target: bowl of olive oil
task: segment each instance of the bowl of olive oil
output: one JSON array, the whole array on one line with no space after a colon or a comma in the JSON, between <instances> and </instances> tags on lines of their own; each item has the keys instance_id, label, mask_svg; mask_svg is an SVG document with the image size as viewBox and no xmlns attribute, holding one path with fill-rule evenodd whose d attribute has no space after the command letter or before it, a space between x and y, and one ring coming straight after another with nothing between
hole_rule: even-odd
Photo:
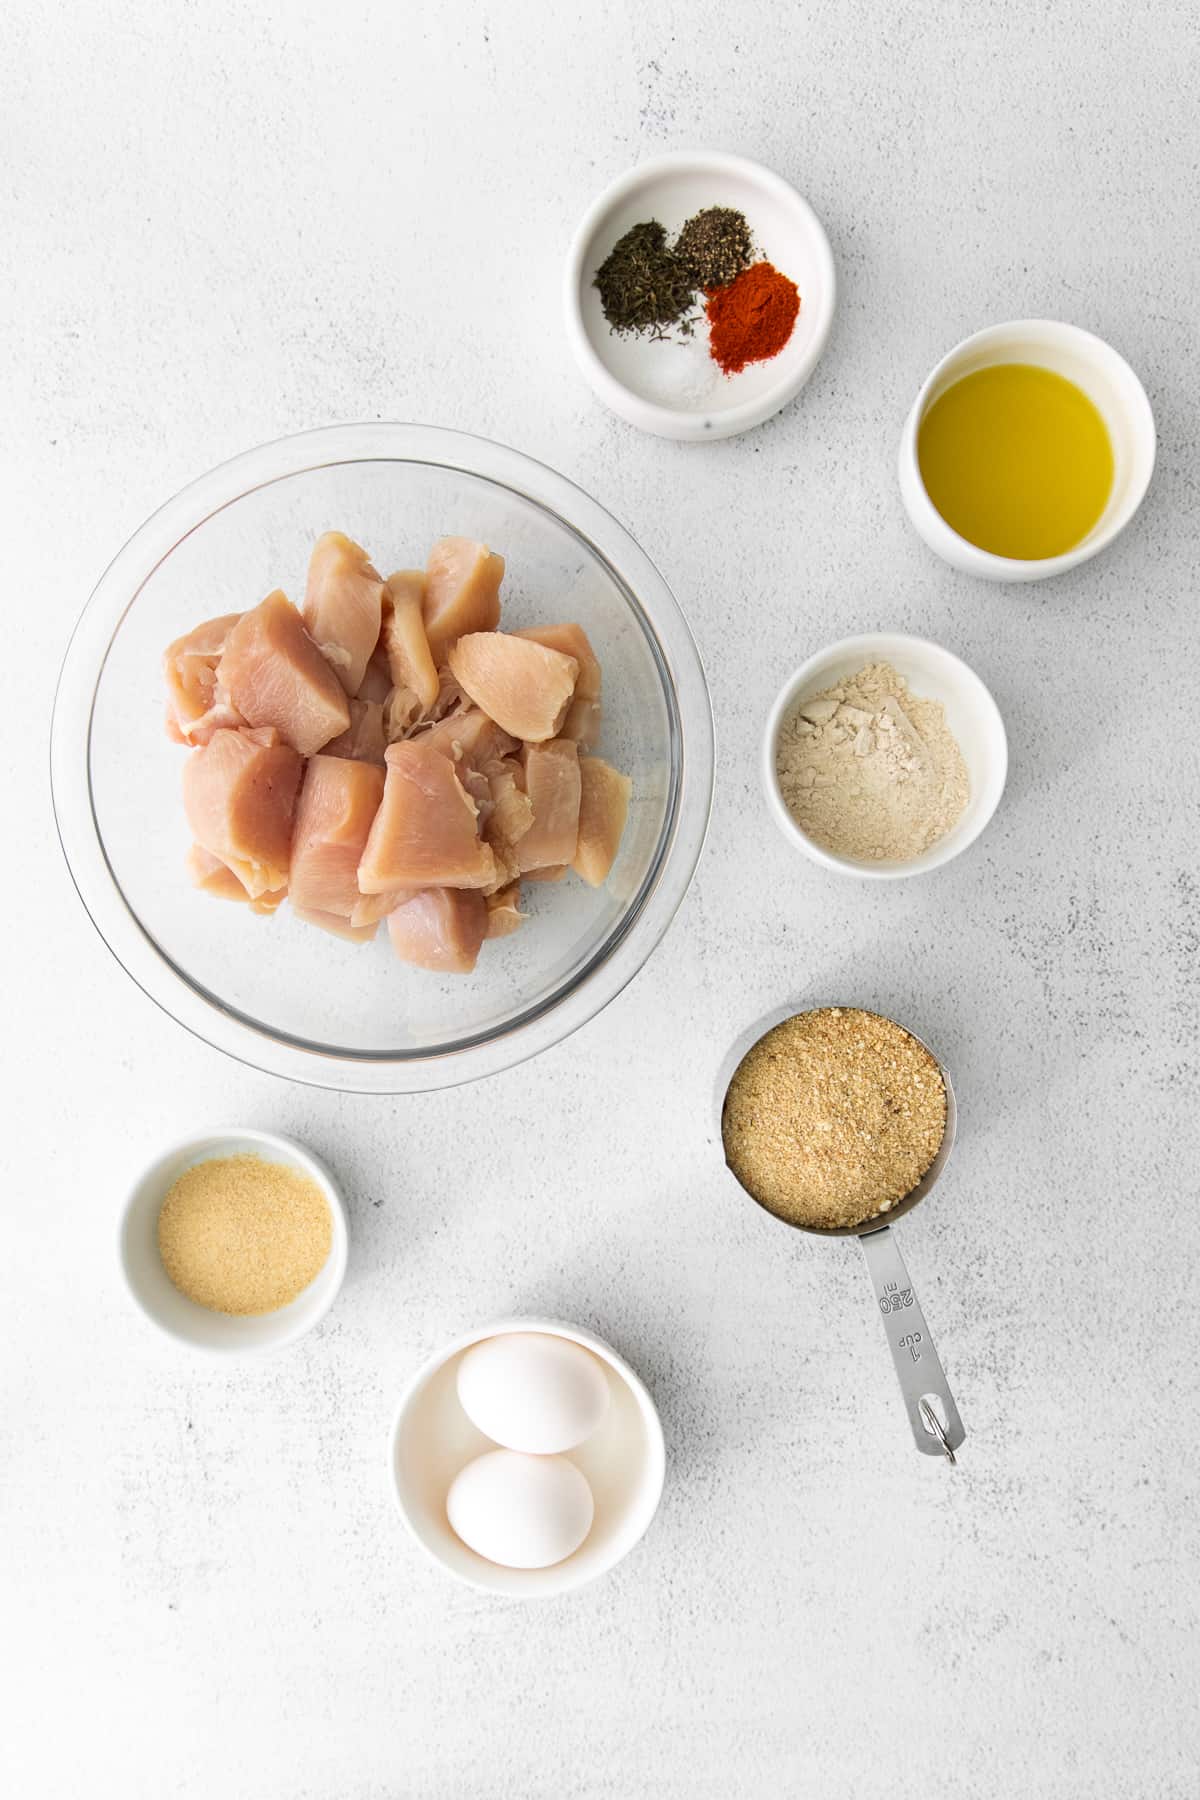
<instances>
[{"instance_id":1,"label":"bowl of olive oil","mask_svg":"<svg viewBox=\"0 0 1200 1800\"><path fill-rule=\"evenodd\" d=\"M910 518L926 543L954 567L993 580L1038 580L1070 569L1107 546L1133 517L1149 484L1155 457L1155 428L1149 402L1135 373L1110 345L1076 326L1032 319L991 327L967 339L937 365L917 397L902 434L899 459L900 490Z\"/></svg>"}]
</instances>

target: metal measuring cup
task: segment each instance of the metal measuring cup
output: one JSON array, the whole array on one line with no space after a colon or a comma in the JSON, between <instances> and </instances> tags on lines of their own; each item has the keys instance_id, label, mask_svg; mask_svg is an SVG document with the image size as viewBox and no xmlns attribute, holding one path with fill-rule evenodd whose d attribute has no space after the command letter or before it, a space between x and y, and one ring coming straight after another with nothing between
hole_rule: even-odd
<instances>
[{"instance_id":1,"label":"metal measuring cup","mask_svg":"<svg viewBox=\"0 0 1200 1800\"><path fill-rule=\"evenodd\" d=\"M855 1226L830 1228L798 1225L774 1212L734 1175L741 1189L780 1222L819 1237L857 1237L863 1251L917 1449L924 1454L944 1456L952 1466L966 1433L925 1319L890 1226L916 1206L937 1182L952 1149L956 1130L956 1103L950 1076L933 1052L915 1033L908 1033L936 1061L945 1087L946 1119L942 1142L922 1181L884 1214ZM724 1112L730 1084L744 1056L770 1029L790 1018L826 1007L792 1005L778 1009L741 1037L723 1064L717 1093L718 1125L724 1150Z\"/></svg>"}]
</instances>

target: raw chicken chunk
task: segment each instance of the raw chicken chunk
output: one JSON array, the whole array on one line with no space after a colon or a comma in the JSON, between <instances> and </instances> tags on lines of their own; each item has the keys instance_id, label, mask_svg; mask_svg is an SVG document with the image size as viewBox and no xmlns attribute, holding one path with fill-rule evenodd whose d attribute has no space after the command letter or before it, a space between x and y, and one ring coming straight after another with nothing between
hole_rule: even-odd
<instances>
[{"instance_id":1,"label":"raw chicken chunk","mask_svg":"<svg viewBox=\"0 0 1200 1800\"><path fill-rule=\"evenodd\" d=\"M518 929L527 916L519 910L520 881L513 881L486 898L487 916L485 938L492 939L510 935Z\"/></svg>"},{"instance_id":2,"label":"raw chicken chunk","mask_svg":"<svg viewBox=\"0 0 1200 1800\"><path fill-rule=\"evenodd\" d=\"M461 537L444 537L433 546L427 563L424 611L429 648L438 669L445 663L448 651L463 634L495 630L500 618L499 588L504 572L504 559L480 543Z\"/></svg>"},{"instance_id":3,"label":"raw chicken chunk","mask_svg":"<svg viewBox=\"0 0 1200 1800\"><path fill-rule=\"evenodd\" d=\"M347 696L356 696L380 636L384 582L364 550L341 532L329 531L317 540L310 560L303 611L304 623L319 649L333 667Z\"/></svg>"},{"instance_id":4,"label":"raw chicken chunk","mask_svg":"<svg viewBox=\"0 0 1200 1800\"><path fill-rule=\"evenodd\" d=\"M357 699L349 700L350 724L348 729L324 746L323 755L383 765L386 745L383 717L385 709L379 702Z\"/></svg>"},{"instance_id":5,"label":"raw chicken chunk","mask_svg":"<svg viewBox=\"0 0 1200 1800\"><path fill-rule=\"evenodd\" d=\"M349 921L360 896L357 880L358 865L384 792L384 770L372 764L319 754L309 759L296 813L289 884L292 905L306 910L334 914Z\"/></svg>"},{"instance_id":6,"label":"raw chicken chunk","mask_svg":"<svg viewBox=\"0 0 1200 1800\"><path fill-rule=\"evenodd\" d=\"M521 637L494 631L469 634L460 639L448 656L451 672L478 707L512 736L528 742L539 742L555 737L572 700L580 665L575 658Z\"/></svg>"},{"instance_id":7,"label":"raw chicken chunk","mask_svg":"<svg viewBox=\"0 0 1200 1800\"><path fill-rule=\"evenodd\" d=\"M453 713L467 710L470 706L470 701L447 667L439 667L439 692L436 700L428 715L431 720L440 721Z\"/></svg>"},{"instance_id":8,"label":"raw chicken chunk","mask_svg":"<svg viewBox=\"0 0 1200 1800\"><path fill-rule=\"evenodd\" d=\"M592 748L599 740L602 718L601 694L602 686L601 667L584 629L576 623L525 628L512 634L542 644L574 658L580 664L574 694L558 735L573 739L585 748Z\"/></svg>"},{"instance_id":9,"label":"raw chicken chunk","mask_svg":"<svg viewBox=\"0 0 1200 1800\"><path fill-rule=\"evenodd\" d=\"M511 885L520 872L519 847L534 822L534 806L524 790L524 775L519 763L505 757L487 763L485 775L489 796L489 806L482 824L482 834L493 849L497 864L497 878L501 885Z\"/></svg>"},{"instance_id":10,"label":"raw chicken chunk","mask_svg":"<svg viewBox=\"0 0 1200 1800\"><path fill-rule=\"evenodd\" d=\"M489 781L478 769L466 764L458 764L455 771L462 786L475 807L479 834L487 842L486 826L493 808L492 793Z\"/></svg>"},{"instance_id":11,"label":"raw chicken chunk","mask_svg":"<svg viewBox=\"0 0 1200 1800\"><path fill-rule=\"evenodd\" d=\"M383 708L383 727L385 739L389 743L397 741L407 736L420 715L421 707L418 697L411 689L404 687L393 687Z\"/></svg>"},{"instance_id":12,"label":"raw chicken chunk","mask_svg":"<svg viewBox=\"0 0 1200 1800\"><path fill-rule=\"evenodd\" d=\"M170 645L165 656L168 735L194 747L184 772L185 809L196 840L187 863L196 888L269 914L288 896L299 919L356 943L368 942L386 917L395 954L416 966L450 974L472 971L484 940L519 930L522 883L561 881L571 867L593 886L605 882L613 865L626 819L631 783L594 754L602 722L602 668L582 625L572 621L499 632L504 559L473 539L446 536L433 546L426 570L401 570L383 580L364 550L341 532L326 532L313 547L302 614L278 589L249 612L210 619Z\"/></svg>"},{"instance_id":13,"label":"raw chicken chunk","mask_svg":"<svg viewBox=\"0 0 1200 1800\"><path fill-rule=\"evenodd\" d=\"M577 848L570 865L590 886L599 887L606 880L613 864L625 825L631 789L631 781L598 757L580 758L581 794Z\"/></svg>"},{"instance_id":14,"label":"raw chicken chunk","mask_svg":"<svg viewBox=\"0 0 1200 1800\"><path fill-rule=\"evenodd\" d=\"M370 660L356 696L360 700L384 704L389 697L393 684L387 658L383 648L379 644Z\"/></svg>"},{"instance_id":15,"label":"raw chicken chunk","mask_svg":"<svg viewBox=\"0 0 1200 1800\"><path fill-rule=\"evenodd\" d=\"M579 666L574 694L579 698L597 700L601 697L602 680L601 667L588 638L582 627L575 622L522 628L510 634L557 651L575 659Z\"/></svg>"},{"instance_id":16,"label":"raw chicken chunk","mask_svg":"<svg viewBox=\"0 0 1200 1800\"><path fill-rule=\"evenodd\" d=\"M188 853L186 864L194 886L201 891L215 897L247 904L252 912L269 915L275 912L286 896L286 886L251 898L238 876L226 864L196 843Z\"/></svg>"},{"instance_id":17,"label":"raw chicken chunk","mask_svg":"<svg viewBox=\"0 0 1200 1800\"><path fill-rule=\"evenodd\" d=\"M410 897L387 917L389 933L395 953L403 961L428 970L451 973L468 973L473 970L488 927L488 906L481 893L433 886Z\"/></svg>"},{"instance_id":18,"label":"raw chicken chunk","mask_svg":"<svg viewBox=\"0 0 1200 1800\"><path fill-rule=\"evenodd\" d=\"M532 825L516 845L517 865L522 873L571 863L575 857L580 824L581 780L578 747L573 740L559 738L540 745L528 744L523 752L525 791L532 808Z\"/></svg>"},{"instance_id":19,"label":"raw chicken chunk","mask_svg":"<svg viewBox=\"0 0 1200 1800\"><path fill-rule=\"evenodd\" d=\"M186 865L194 887L215 897L240 902L248 902L249 897L244 886L228 865L198 844L193 844L186 857Z\"/></svg>"},{"instance_id":20,"label":"raw chicken chunk","mask_svg":"<svg viewBox=\"0 0 1200 1800\"><path fill-rule=\"evenodd\" d=\"M191 753L183 770L184 807L196 844L226 865L236 875L252 900L288 885L293 819L303 768L301 757L271 728L216 731L206 746Z\"/></svg>"},{"instance_id":21,"label":"raw chicken chunk","mask_svg":"<svg viewBox=\"0 0 1200 1800\"><path fill-rule=\"evenodd\" d=\"M164 672L168 689L167 734L180 743L206 744L216 729L235 729L245 722L217 681L217 666L230 633L241 615L235 613L208 620L171 644L164 655Z\"/></svg>"},{"instance_id":22,"label":"raw chicken chunk","mask_svg":"<svg viewBox=\"0 0 1200 1800\"><path fill-rule=\"evenodd\" d=\"M560 730L560 736L571 739L579 744L581 751L594 748L600 738L603 716L601 700L574 698L571 703Z\"/></svg>"},{"instance_id":23,"label":"raw chicken chunk","mask_svg":"<svg viewBox=\"0 0 1200 1800\"><path fill-rule=\"evenodd\" d=\"M419 734L414 740L440 751L457 763L466 762L480 767L494 759L506 757L517 748L517 740L504 731L478 707L470 707L464 711L453 713Z\"/></svg>"},{"instance_id":24,"label":"raw chicken chunk","mask_svg":"<svg viewBox=\"0 0 1200 1800\"><path fill-rule=\"evenodd\" d=\"M384 919L399 906L412 897L418 890L411 888L397 888L379 894L361 895L350 915L350 923L355 926L375 924Z\"/></svg>"},{"instance_id":25,"label":"raw chicken chunk","mask_svg":"<svg viewBox=\"0 0 1200 1800\"><path fill-rule=\"evenodd\" d=\"M573 698L557 734L577 742L581 754L589 750L594 750L600 739L603 721L602 701Z\"/></svg>"},{"instance_id":26,"label":"raw chicken chunk","mask_svg":"<svg viewBox=\"0 0 1200 1800\"><path fill-rule=\"evenodd\" d=\"M429 714L440 699L441 683L426 635L423 612L426 578L423 571L399 571L389 577L385 588L380 642L387 659L392 686L411 690L418 699L422 713Z\"/></svg>"},{"instance_id":27,"label":"raw chicken chunk","mask_svg":"<svg viewBox=\"0 0 1200 1800\"><path fill-rule=\"evenodd\" d=\"M217 680L244 719L255 727L274 727L285 742L304 755L311 755L350 727L350 714L346 696L335 673L303 626L301 615L278 589L252 610L242 615L230 632L216 671Z\"/></svg>"},{"instance_id":28,"label":"raw chicken chunk","mask_svg":"<svg viewBox=\"0 0 1200 1800\"><path fill-rule=\"evenodd\" d=\"M434 886L485 888L494 882L496 871L492 849L479 839L477 808L461 784L450 757L429 746L427 737L390 745L387 754L386 786L358 868L358 885L363 894L377 894L399 887L420 888Z\"/></svg>"},{"instance_id":29,"label":"raw chicken chunk","mask_svg":"<svg viewBox=\"0 0 1200 1800\"><path fill-rule=\"evenodd\" d=\"M356 927L352 922L337 914L293 905L294 916L306 923L316 926L330 934L351 942L360 944L373 940L377 932L377 923L373 922L366 927Z\"/></svg>"}]
</instances>

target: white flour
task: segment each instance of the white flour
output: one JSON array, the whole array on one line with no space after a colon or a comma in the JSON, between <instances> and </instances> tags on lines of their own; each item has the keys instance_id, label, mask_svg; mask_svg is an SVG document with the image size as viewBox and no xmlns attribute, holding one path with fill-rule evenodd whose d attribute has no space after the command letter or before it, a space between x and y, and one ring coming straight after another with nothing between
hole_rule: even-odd
<instances>
[{"instance_id":1,"label":"white flour","mask_svg":"<svg viewBox=\"0 0 1200 1800\"><path fill-rule=\"evenodd\" d=\"M904 861L920 855L947 834L963 812L969 796L969 779L959 746L947 727L941 703L912 696L903 678L889 664L871 664L848 679L799 704L782 725L777 750L777 770L784 802L805 833L831 853L861 860Z\"/></svg>"}]
</instances>

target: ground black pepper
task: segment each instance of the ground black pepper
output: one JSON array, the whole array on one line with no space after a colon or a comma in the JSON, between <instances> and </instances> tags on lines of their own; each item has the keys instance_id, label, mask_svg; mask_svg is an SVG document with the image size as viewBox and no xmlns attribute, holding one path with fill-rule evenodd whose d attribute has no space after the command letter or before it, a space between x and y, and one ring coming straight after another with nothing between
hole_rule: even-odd
<instances>
[{"instance_id":1,"label":"ground black pepper","mask_svg":"<svg viewBox=\"0 0 1200 1800\"><path fill-rule=\"evenodd\" d=\"M715 206L703 209L684 223L674 248L675 254L684 264L697 287L706 290L725 286L751 263L754 243L744 214L732 208Z\"/></svg>"}]
</instances>

